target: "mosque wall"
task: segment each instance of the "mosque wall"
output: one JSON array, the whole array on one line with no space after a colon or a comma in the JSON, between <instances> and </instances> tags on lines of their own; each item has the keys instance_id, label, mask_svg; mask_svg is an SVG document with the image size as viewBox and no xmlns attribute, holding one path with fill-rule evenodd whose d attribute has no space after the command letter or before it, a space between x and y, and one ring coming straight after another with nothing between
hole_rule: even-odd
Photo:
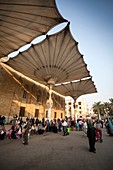
<instances>
[{"instance_id":1,"label":"mosque wall","mask_svg":"<svg viewBox=\"0 0 113 170\"><path fill-rule=\"evenodd\" d=\"M46 105L47 100L49 96L49 92L45 89L41 87L36 85L33 83L21 78L22 77L17 77L18 79L22 84L30 93L27 93L11 76L2 68L0 68L0 114L1 116L4 115L9 123L10 121L14 115L17 115L24 118L29 117L37 117L41 120L44 117L46 120L48 117L48 109ZM53 104L53 106L51 112L51 119L58 118L64 118L65 116L65 99L55 94L52 94ZM34 98L30 95L32 94L35 98Z\"/></svg>"}]
</instances>

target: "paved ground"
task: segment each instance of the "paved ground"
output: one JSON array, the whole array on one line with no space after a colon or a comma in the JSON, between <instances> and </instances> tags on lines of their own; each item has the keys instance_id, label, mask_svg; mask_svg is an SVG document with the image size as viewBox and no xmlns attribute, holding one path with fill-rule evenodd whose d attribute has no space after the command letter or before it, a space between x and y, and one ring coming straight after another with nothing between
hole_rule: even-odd
<instances>
[{"instance_id":1,"label":"paved ground","mask_svg":"<svg viewBox=\"0 0 113 170\"><path fill-rule=\"evenodd\" d=\"M55 134L53 133L48 133L44 136L45 135L35 135L30 137L30 141L29 145L23 145L21 140L13 140L5 139L4 141L0 141L0 170L113 170L113 137L108 136L104 128L103 131L103 137L104 141L102 144L96 141L96 145L97 153L90 153L88 150L88 140L86 136L83 132L79 131L71 131L70 135L68 136L63 136L62 133Z\"/></svg>"}]
</instances>

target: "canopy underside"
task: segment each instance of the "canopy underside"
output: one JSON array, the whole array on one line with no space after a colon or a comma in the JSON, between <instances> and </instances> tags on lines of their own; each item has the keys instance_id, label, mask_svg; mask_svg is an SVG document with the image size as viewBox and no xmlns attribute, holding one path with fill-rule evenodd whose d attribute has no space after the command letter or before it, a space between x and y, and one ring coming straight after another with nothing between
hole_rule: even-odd
<instances>
[{"instance_id":1,"label":"canopy underside","mask_svg":"<svg viewBox=\"0 0 113 170\"><path fill-rule=\"evenodd\" d=\"M67 84L63 84L56 86L53 87L53 91L54 90L59 93L65 96L70 96L74 99L76 100L79 96L87 94L96 93L97 91L95 86L94 83L90 77L89 79L77 81L78 82L68 82Z\"/></svg>"},{"instance_id":2,"label":"canopy underside","mask_svg":"<svg viewBox=\"0 0 113 170\"><path fill-rule=\"evenodd\" d=\"M60 23L65 22L67 21L60 14L58 10L56 5L55 0L29 0L0 0L0 58L7 56L7 55L15 50L17 50L24 45L31 42L33 39L39 36L47 33L51 28Z\"/></svg>"},{"instance_id":3,"label":"canopy underside","mask_svg":"<svg viewBox=\"0 0 113 170\"><path fill-rule=\"evenodd\" d=\"M60 31L52 35L46 35L45 39L39 43L35 44L32 40L36 39L35 38L45 34L53 27L63 22L68 22L60 14L58 10L56 5L55 0L10 0L0 0L0 58L0 63L2 67L8 66L31 79L35 81L44 85L53 85L53 90L65 96L70 96L76 99L80 96L85 94L96 93L97 91L95 87L94 83L91 78L90 73L87 68L87 66L83 58L83 56L79 51L78 46L78 42L73 38L70 29L69 22L66 27ZM25 51L20 53L15 57L9 59L5 57L12 52L17 50L24 45L28 44L30 43L31 47ZM73 81L75 80L80 80L74 83ZM66 82L71 82L71 83L62 84ZM85 80L80 79L89 78ZM55 84L61 84L57 86Z\"/></svg>"},{"instance_id":4,"label":"canopy underside","mask_svg":"<svg viewBox=\"0 0 113 170\"><path fill-rule=\"evenodd\" d=\"M46 85L49 84L64 83L64 82L76 80L81 79L86 77L90 77L89 71L87 70L87 66L85 62L84 61L83 57L80 53L78 49L78 44L73 38L70 32L69 25L67 25L64 29L57 33L52 35L47 36L47 38L41 42L35 45L33 45L27 50L22 53L19 53L16 57L9 59L9 61L5 64L7 64L15 70L20 72L26 76L29 77L34 80Z\"/></svg>"}]
</instances>

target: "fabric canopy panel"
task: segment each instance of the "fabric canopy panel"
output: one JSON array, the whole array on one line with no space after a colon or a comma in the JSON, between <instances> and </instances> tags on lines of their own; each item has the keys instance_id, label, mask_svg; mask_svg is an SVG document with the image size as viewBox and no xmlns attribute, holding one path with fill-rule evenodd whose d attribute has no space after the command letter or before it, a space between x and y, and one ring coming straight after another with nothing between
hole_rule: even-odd
<instances>
[{"instance_id":1,"label":"fabric canopy panel","mask_svg":"<svg viewBox=\"0 0 113 170\"><path fill-rule=\"evenodd\" d=\"M52 35L47 36L47 38L41 42L35 45L33 45L27 50L22 53L19 53L16 57L9 59L9 61L5 63L7 64L15 70L20 72L26 76L29 77L34 80L46 85L49 84L62 83L70 81L77 80L87 77L90 77L89 71L87 70L87 66L84 61L83 57L80 53L78 49L78 44L74 39L71 34L68 23L67 26L63 29L57 33Z\"/></svg>"},{"instance_id":2,"label":"fabric canopy panel","mask_svg":"<svg viewBox=\"0 0 113 170\"><path fill-rule=\"evenodd\" d=\"M2 74L0 74L0 82L2 78L3 79L4 74L5 76L4 71L5 69L5 71L15 82L21 86L21 88L22 88L28 93L36 100L37 100L36 96L35 96L31 93L30 89L33 88L35 89L35 92L39 91L40 87L42 90L42 88L46 90L48 92L49 92L49 88L48 87L37 82L32 80L32 79L29 78L25 76L19 72L16 71L9 66L3 63L0 63L0 70ZM2 68L4 69L1 69Z\"/></svg>"},{"instance_id":3,"label":"fabric canopy panel","mask_svg":"<svg viewBox=\"0 0 113 170\"><path fill-rule=\"evenodd\" d=\"M87 94L96 93L97 91L96 87L95 87L94 83L90 77L89 79L77 81L75 82L69 82L65 84L57 85L59 86L54 86L53 89L54 90L59 93L65 96L71 96L75 101L79 96Z\"/></svg>"},{"instance_id":4,"label":"fabric canopy panel","mask_svg":"<svg viewBox=\"0 0 113 170\"><path fill-rule=\"evenodd\" d=\"M67 21L60 14L58 10L56 5L55 0L0 0L0 58L6 56L15 50L17 50L24 45L31 42L33 39L48 32L52 27L60 23Z\"/></svg>"}]
</instances>

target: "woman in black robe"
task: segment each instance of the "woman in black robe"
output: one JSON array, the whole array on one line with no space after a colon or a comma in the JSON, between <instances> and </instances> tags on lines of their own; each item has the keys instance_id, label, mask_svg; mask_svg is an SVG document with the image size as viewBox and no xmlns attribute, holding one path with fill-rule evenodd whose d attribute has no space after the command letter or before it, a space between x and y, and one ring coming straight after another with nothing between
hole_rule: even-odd
<instances>
[{"instance_id":1,"label":"woman in black robe","mask_svg":"<svg viewBox=\"0 0 113 170\"><path fill-rule=\"evenodd\" d=\"M91 121L90 119L88 123L87 121L87 127L88 125L87 131L87 135L89 142L89 151L95 153L96 153L95 144L95 140L96 134L95 127L93 125L92 119Z\"/></svg>"}]
</instances>

